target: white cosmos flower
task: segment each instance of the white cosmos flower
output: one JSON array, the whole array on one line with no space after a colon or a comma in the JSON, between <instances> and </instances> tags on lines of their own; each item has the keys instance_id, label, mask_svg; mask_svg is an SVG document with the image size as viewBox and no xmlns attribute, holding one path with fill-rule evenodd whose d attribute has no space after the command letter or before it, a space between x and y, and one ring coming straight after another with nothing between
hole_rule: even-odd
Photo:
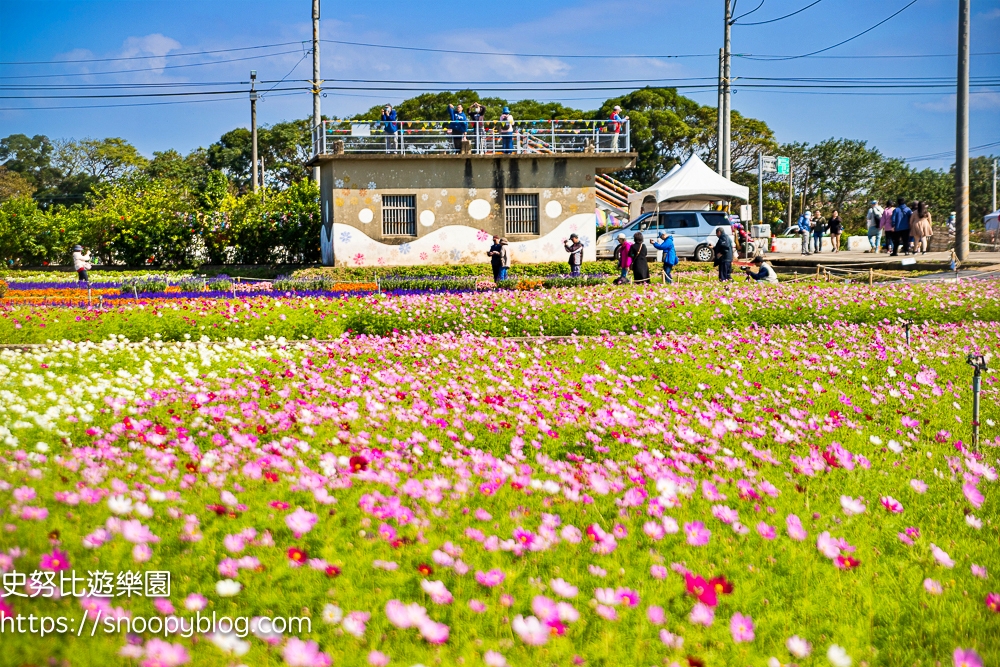
<instances>
[{"instance_id":1,"label":"white cosmos flower","mask_svg":"<svg viewBox=\"0 0 1000 667\"><path fill-rule=\"evenodd\" d=\"M225 579L217 582L215 588L216 593L221 597L232 597L238 594L242 587L240 583L231 579Z\"/></svg>"},{"instance_id":2,"label":"white cosmos flower","mask_svg":"<svg viewBox=\"0 0 1000 667\"><path fill-rule=\"evenodd\" d=\"M852 660L843 647L834 644L829 647L827 654L827 658L834 667L850 667L852 664Z\"/></svg>"},{"instance_id":3,"label":"white cosmos flower","mask_svg":"<svg viewBox=\"0 0 1000 667\"><path fill-rule=\"evenodd\" d=\"M812 648L811 644L804 639L796 635L795 635L786 640L786 647L792 655L798 658L806 658L811 652Z\"/></svg>"},{"instance_id":4,"label":"white cosmos flower","mask_svg":"<svg viewBox=\"0 0 1000 667\"><path fill-rule=\"evenodd\" d=\"M108 498L107 504L112 513L118 515L124 515L131 512L133 505L132 500L126 496L122 495L116 495Z\"/></svg>"},{"instance_id":5,"label":"white cosmos flower","mask_svg":"<svg viewBox=\"0 0 1000 667\"><path fill-rule=\"evenodd\" d=\"M329 624L337 624L343 619L343 612L337 605L331 604L326 604L323 609L322 617L324 621Z\"/></svg>"}]
</instances>

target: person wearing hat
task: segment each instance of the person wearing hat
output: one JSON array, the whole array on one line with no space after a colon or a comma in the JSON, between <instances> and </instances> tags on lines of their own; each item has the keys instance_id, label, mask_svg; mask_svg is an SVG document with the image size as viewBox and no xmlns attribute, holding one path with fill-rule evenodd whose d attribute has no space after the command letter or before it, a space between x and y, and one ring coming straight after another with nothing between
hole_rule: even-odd
<instances>
[{"instance_id":1,"label":"person wearing hat","mask_svg":"<svg viewBox=\"0 0 1000 667\"><path fill-rule=\"evenodd\" d=\"M869 208L866 215L867 229L867 237L871 247L868 252L873 252L877 253L881 243L881 230L880 226L882 214L884 209L878 204L877 200L871 200Z\"/></svg>"},{"instance_id":2,"label":"person wearing hat","mask_svg":"<svg viewBox=\"0 0 1000 667\"><path fill-rule=\"evenodd\" d=\"M565 250L569 253L569 263L571 276L575 278L580 276L581 266L583 257L584 245L580 242L579 237L575 232L570 237L569 242L563 241Z\"/></svg>"},{"instance_id":3,"label":"person wearing hat","mask_svg":"<svg viewBox=\"0 0 1000 667\"><path fill-rule=\"evenodd\" d=\"M613 133L611 148L611 152L619 152L619 140L623 122L629 120L629 116L621 117L622 107L615 105L609 119L609 131Z\"/></svg>"},{"instance_id":4,"label":"person wearing hat","mask_svg":"<svg viewBox=\"0 0 1000 667\"><path fill-rule=\"evenodd\" d=\"M72 257L74 269L78 275L78 281L83 282L89 282L89 277L88 271L92 268L90 261L91 257L89 253L84 253L84 248L80 245L75 245L72 250Z\"/></svg>"},{"instance_id":5,"label":"person wearing hat","mask_svg":"<svg viewBox=\"0 0 1000 667\"><path fill-rule=\"evenodd\" d=\"M514 122L514 118L510 111L508 106L503 106L501 114L499 118L502 149L503 154L511 154L513 150Z\"/></svg>"},{"instance_id":6,"label":"person wearing hat","mask_svg":"<svg viewBox=\"0 0 1000 667\"><path fill-rule=\"evenodd\" d=\"M631 245L628 241L625 233L619 233L616 238L618 243L614 251L614 258L620 271L619 278L613 282L618 285L627 283L629 270L632 261L629 252Z\"/></svg>"},{"instance_id":7,"label":"person wearing hat","mask_svg":"<svg viewBox=\"0 0 1000 667\"><path fill-rule=\"evenodd\" d=\"M748 267L741 268L746 274L748 280L751 279L758 282L765 282L773 284L778 284L778 278L772 266L763 259L760 255L754 258L753 263L757 269L752 273Z\"/></svg>"},{"instance_id":8,"label":"person wearing hat","mask_svg":"<svg viewBox=\"0 0 1000 667\"><path fill-rule=\"evenodd\" d=\"M636 284L650 284L650 279L647 255L647 250L643 241L643 233L636 231L633 237L633 243L629 250L629 256L631 259L631 266L633 274L633 282Z\"/></svg>"},{"instance_id":9,"label":"person wearing hat","mask_svg":"<svg viewBox=\"0 0 1000 667\"><path fill-rule=\"evenodd\" d=\"M469 115L469 119L472 127L472 131L475 137L475 152L480 152L482 146L483 124L485 116L485 108L476 101L470 106Z\"/></svg>"},{"instance_id":10,"label":"person wearing hat","mask_svg":"<svg viewBox=\"0 0 1000 667\"><path fill-rule=\"evenodd\" d=\"M658 236L659 240L650 243L656 249L662 252L663 271L665 284L669 284L673 283L672 276L672 267L679 263L672 235L668 235L665 231L661 231Z\"/></svg>"}]
</instances>

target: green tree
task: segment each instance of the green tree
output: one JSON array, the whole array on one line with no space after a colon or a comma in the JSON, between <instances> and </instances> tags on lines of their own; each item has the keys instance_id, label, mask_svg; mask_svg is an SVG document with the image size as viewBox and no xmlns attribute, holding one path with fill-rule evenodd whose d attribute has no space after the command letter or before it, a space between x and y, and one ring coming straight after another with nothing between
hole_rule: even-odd
<instances>
[{"instance_id":1,"label":"green tree","mask_svg":"<svg viewBox=\"0 0 1000 667\"><path fill-rule=\"evenodd\" d=\"M35 190L34 186L20 173L8 169L0 165L0 202L20 196L31 196Z\"/></svg>"},{"instance_id":2,"label":"green tree","mask_svg":"<svg viewBox=\"0 0 1000 667\"><path fill-rule=\"evenodd\" d=\"M30 138L23 134L12 134L0 140L0 163L11 171L19 173L37 190L41 190L51 187L57 183L61 177L58 170L52 164L54 149L53 143L44 135L36 135Z\"/></svg>"}]
</instances>

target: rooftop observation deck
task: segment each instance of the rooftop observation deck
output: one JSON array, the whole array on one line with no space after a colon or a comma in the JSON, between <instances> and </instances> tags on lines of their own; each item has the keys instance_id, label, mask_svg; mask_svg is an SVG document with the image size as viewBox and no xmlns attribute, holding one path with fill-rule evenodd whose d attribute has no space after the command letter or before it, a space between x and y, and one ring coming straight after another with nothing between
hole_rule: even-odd
<instances>
[{"instance_id":1,"label":"rooftop observation deck","mask_svg":"<svg viewBox=\"0 0 1000 667\"><path fill-rule=\"evenodd\" d=\"M323 156L370 154L413 156L462 154L499 156L561 154L631 153L629 121L552 119L515 121L513 132L504 132L499 121L470 121L456 126L455 121L408 121L326 120L313 128L313 163Z\"/></svg>"}]
</instances>

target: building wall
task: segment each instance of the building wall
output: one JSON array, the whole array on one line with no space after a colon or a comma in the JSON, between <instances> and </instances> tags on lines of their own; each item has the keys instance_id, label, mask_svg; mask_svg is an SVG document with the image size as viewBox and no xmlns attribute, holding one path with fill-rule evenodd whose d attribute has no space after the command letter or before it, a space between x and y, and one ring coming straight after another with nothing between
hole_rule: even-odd
<instances>
[{"instance_id":1,"label":"building wall","mask_svg":"<svg viewBox=\"0 0 1000 667\"><path fill-rule=\"evenodd\" d=\"M621 169L631 161L631 155L523 156L509 157L442 155L344 155L330 156L321 163L321 192L324 223L322 238L324 263L353 266L488 263L486 254L494 234L508 238L512 261L526 263L567 260L562 241L577 232L585 246L584 260L591 261L595 256L595 203L594 176L597 170ZM395 194L416 196L416 236L384 236L382 224L382 196ZM505 198L506 194L537 194L539 235L505 234Z\"/></svg>"}]
</instances>

